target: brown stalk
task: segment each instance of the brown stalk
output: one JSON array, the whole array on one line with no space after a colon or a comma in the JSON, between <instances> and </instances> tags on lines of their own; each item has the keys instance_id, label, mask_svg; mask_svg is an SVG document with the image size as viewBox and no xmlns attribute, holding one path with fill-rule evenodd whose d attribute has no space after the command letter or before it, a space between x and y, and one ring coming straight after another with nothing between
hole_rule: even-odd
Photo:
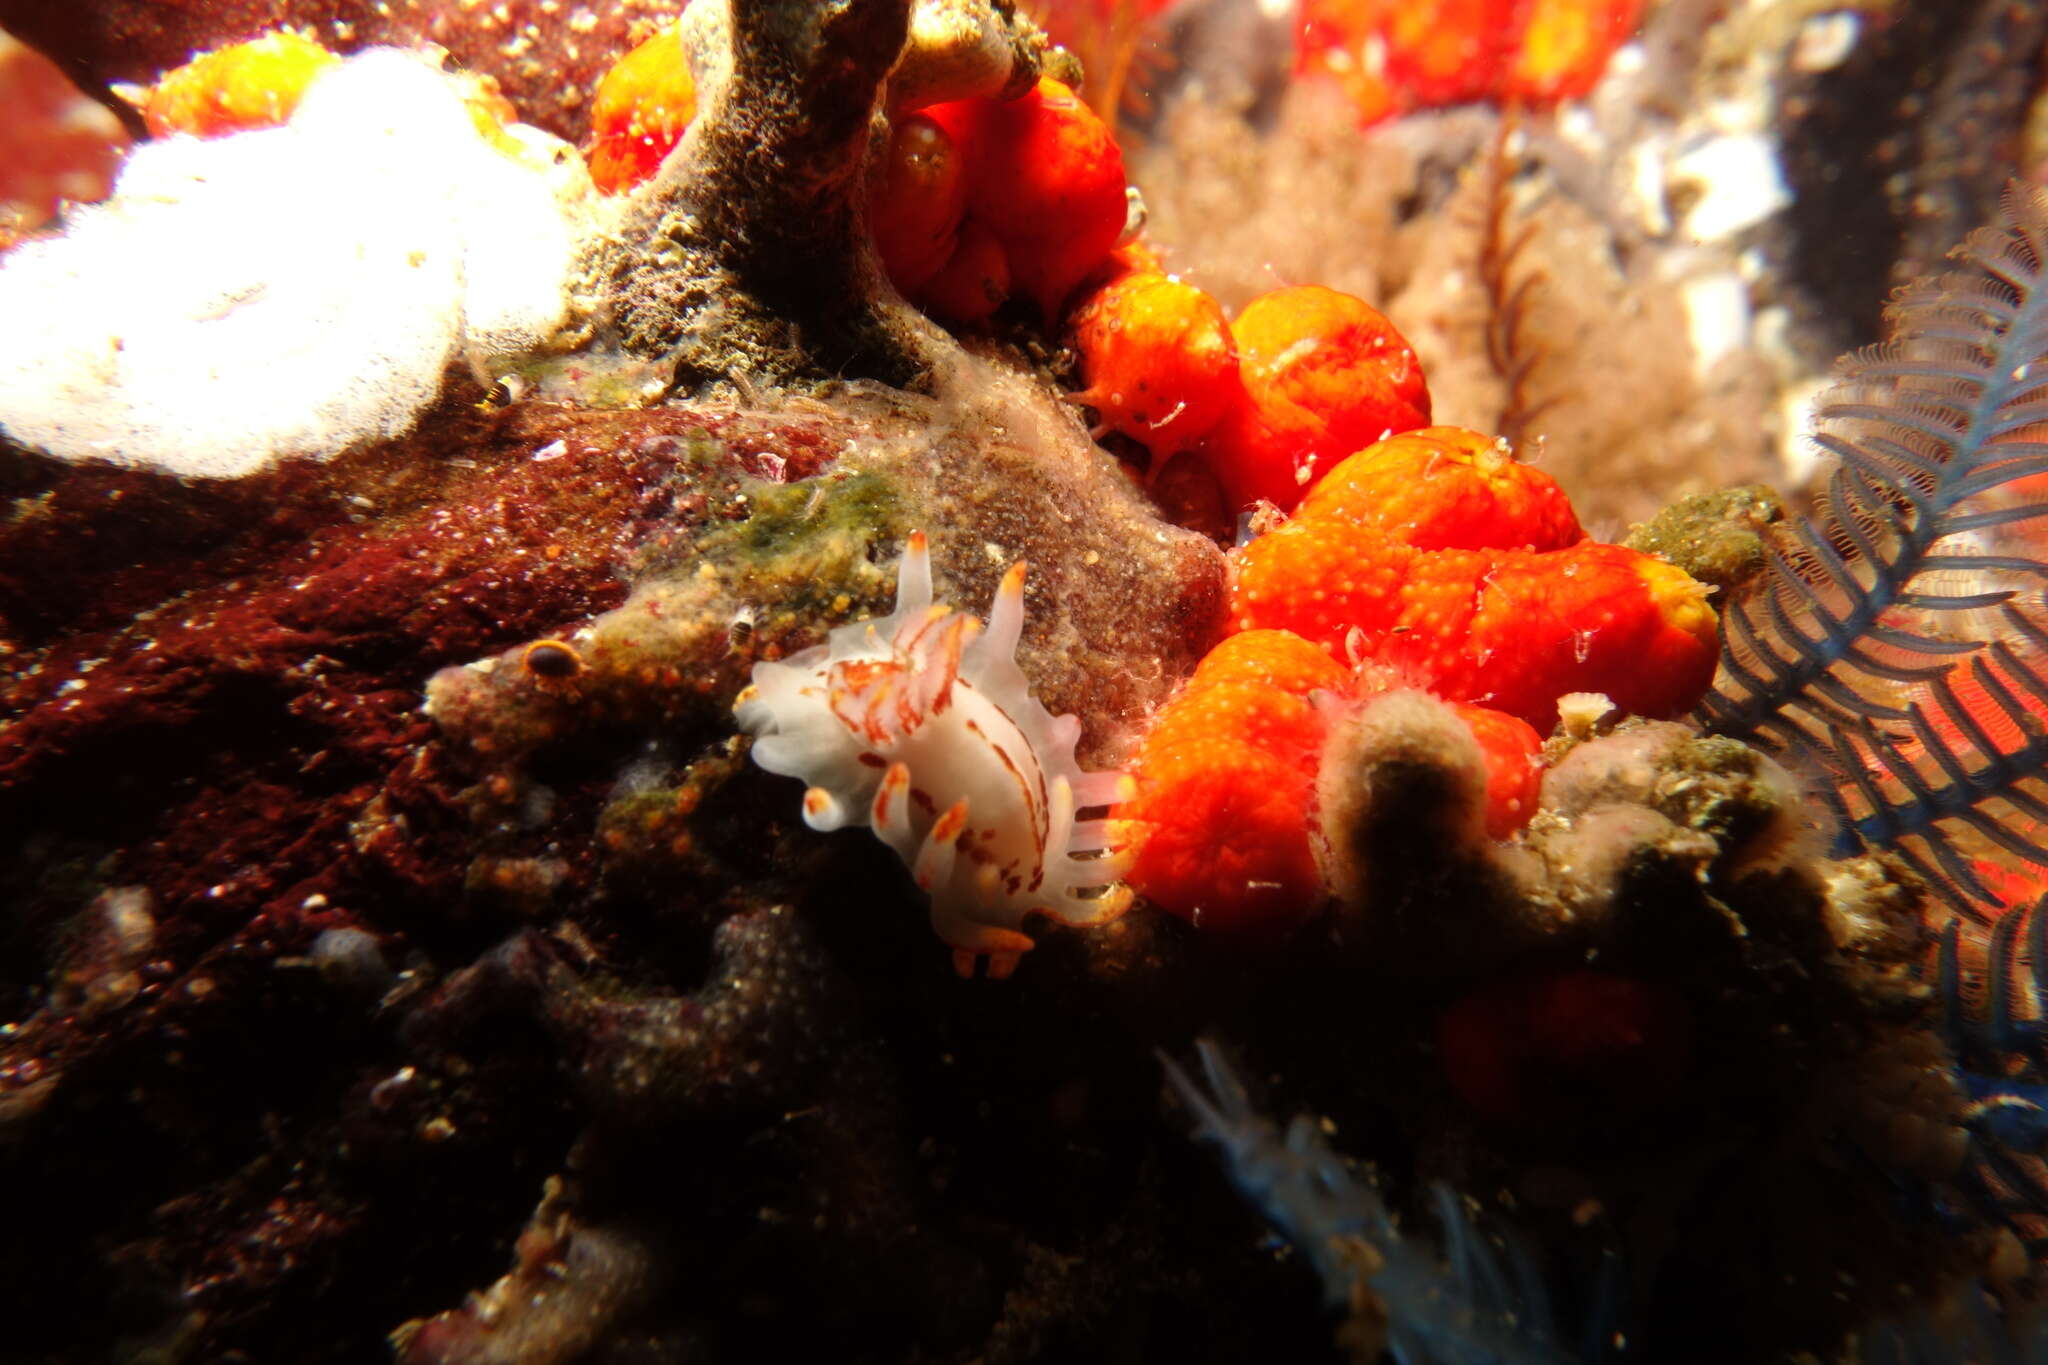
<instances>
[{"instance_id":1,"label":"brown stalk","mask_svg":"<svg viewBox=\"0 0 2048 1365\"><path fill-rule=\"evenodd\" d=\"M1497 433L1518 447L1532 435L1536 420L1560 401L1560 393L1536 396L1536 378L1551 352L1533 333L1530 302L1550 280L1544 270L1521 268L1521 261L1536 231L1535 223L1522 220L1513 207L1513 182L1519 165L1508 149L1519 119L1512 107L1504 113L1484 163L1483 204L1477 268L1486 299L1485 340L1489 362L1507 390L1496 424Z\"/></svg>"}]
</instances>

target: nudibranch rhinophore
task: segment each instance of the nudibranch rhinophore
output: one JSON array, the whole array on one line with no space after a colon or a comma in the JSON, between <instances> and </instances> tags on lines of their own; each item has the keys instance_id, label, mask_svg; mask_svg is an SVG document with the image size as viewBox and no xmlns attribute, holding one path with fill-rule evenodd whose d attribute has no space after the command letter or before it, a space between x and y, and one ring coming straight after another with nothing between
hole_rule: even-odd
<instances>
[{"instance_id":1,"label":"nudibranch rhinophore","mask_svg":"<svg viewBox=\"0 0 2048 1365\"><path fill-rule=\"evenodd\" d=\"M916 531L902 556L893 614L836 628L823 644L779 662L759 662L735 709L740 726L757 736L752 754L761 768L806 780L803 819L816 831L866 824L901 857L930 899L932 923L964 977L985 954L991 980L1006 977L1033 942L1019 927L1034 912L1075 924L1102 923L1122 913L1130 897L1117 883L1127 859L1108 847L1106 820L1076 821L1076 812L1126 798L1129 779L1120 772L1083 772L1073 754L1080 726L1074 715L1053 716L1033 695L1013 655L1023 627L1024 563L1012 564L994 597L987 624L934 601L926 536Z\"/></svg>"}]
</instances>

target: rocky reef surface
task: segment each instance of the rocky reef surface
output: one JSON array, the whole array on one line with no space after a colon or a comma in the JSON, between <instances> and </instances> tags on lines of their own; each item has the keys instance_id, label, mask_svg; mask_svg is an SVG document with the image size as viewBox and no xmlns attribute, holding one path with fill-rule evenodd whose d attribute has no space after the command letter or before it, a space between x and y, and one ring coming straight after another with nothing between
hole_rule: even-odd
<instances>
[{"instance_id":1,"label":"rocky reef surface","mask_svg":"<svg viewBox=\"0 0 2048 1365\"><path fill-rule=\"evenodd\" d=\"M2011 995L2013 935L1963 934L1966 986L1939 979L1944 907L1919 870L1878 844L1832 841L1809 771L1756 743L1571 691L1551 704L1515 832L1489 827L1489 757L1448 707L1403 684L1322 707L1310 845L1320 893L1278 931L1226 933L1138 898L1088 924L1035 915L1023 961L954 971L913 868L865 830L807 827L805 788L756 764L733 709L761 662L793 661L894 604L912 533L929 540L933 599L988 619L1025 561L1017 667L1090 773L1121 770L1230 622L1238 513L1266 531L1278 513L1223 505L1196 463L1088 424L1072 335L1026 291L970 324L906 301L873 243L871 186L895 120L946 100L1014 104L1072 60L999 0L697 0L682 20L697 115L645 184L603 203L574 175L598 79L679 5L0 4L0 22L97 91L155 80L193 52L289 24L336 49L437 44L546 140L520 143L581 225L556 333L511 355L454 341L406 429L212 478L0 442L0 1115L2 1360L543 1362L1256 1360L1855 1359L1883 1321L2027 1312L2041 1220L2027 1135L1981 1124L1980 1106L2030 1103ZM1323 256L1328 279L1390 298L1454 420L1551 437L1559 481L1679 579L1695 627L1785 560L1786 500L1751 478L1794 484L1775 430L1843 335L1794 276L1812 226L1776 219L1680 250L1606 205L1582 124L1538 124L1524 160L1490 108L1415 114L1368 136L1318 94L1223 82L1214 56L1244 14L1184 5L1163 32L1182 58L1129 161L1157 207L1152 238L1236 308L1251 294L1246 220L1294 217L1293 252L1363 221L1363 242ZM1690 136L1668 72L1800 102L1812 138L1824 68L1755 16L1668 0L1595 102L1605 148L1636 99L1647 161ZM856 670L819 688L875 728L909 704ZM1214 1107L1161 1068L1200 1049L1246 1081ZM1501 1305L1469 1308L1464 1237L1502 1248ZM1343 138L1353 178L1294 212L1316 146ZM1780 320L1712 330L1738 274ZM1225 1170L1197 1137L1245 1134ZM1242 220L1204 211L1230 192L1256 199ZM1581 436L1646 391L1627 428ZM1926 149L1926 175L1985 177ZM1316 1117L1284 1139L1255 1115ZM1997 825L1966 856L2013 851ZM1554 391L1520 392L1537 354Z\"/></svg>"}]
</instances>

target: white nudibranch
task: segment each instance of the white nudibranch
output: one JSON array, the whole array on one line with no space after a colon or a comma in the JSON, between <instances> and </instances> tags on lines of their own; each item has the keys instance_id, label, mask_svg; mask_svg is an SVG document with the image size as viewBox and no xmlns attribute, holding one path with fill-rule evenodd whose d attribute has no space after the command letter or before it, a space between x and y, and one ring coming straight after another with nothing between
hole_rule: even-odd
<instances>
[{"instance_id":1,"label":"white nudibranch","mask_svg":"<svg viewBox=\"0 0 2048 1365\"><path fill-rule=\"evenodd\" d=\"M1107 820L1076 821L1076 811L1127 798L1130 779L1120 772L1083 773L1073 755L1080 727L1074 715L1053 716L1034 697L1013 655L1023 626L1024 564L1012 564L994 598L985 631L981 622L934 601L926 536L915 532L903 554L893 614L833 629L827 643L778 662L759 662L735 709L740 726L757 736L752 755L765 770L804 779L803 818L816 831L866 824L901 857L930 899L933 928L949 946L961 975L971 975L976 956L989 956L989 978L1005 978L1033 943L1019 928L1035 912L1079 925L1119 916L1131 898L1117 883L1128 860L1107 847Z\"/></svg>"}]
</instances>

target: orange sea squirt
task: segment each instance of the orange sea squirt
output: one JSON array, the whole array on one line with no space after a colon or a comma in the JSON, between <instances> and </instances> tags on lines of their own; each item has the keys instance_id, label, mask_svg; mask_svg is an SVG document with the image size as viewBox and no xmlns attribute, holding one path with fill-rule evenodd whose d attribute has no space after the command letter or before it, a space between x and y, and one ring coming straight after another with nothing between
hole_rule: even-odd
<instances>
[{"instance_id":1,"label":"orange sea squirt","mask_svg":"<svg viewBox=\"0 0 2048 1365\"><path fill-rule=\"evenodd\" d=\"M1583 97L1595 87L1613 53L1627 40L1642 18L1646 0L1532 0L1520 43L1500 84L1503 98L1542 104Z\"/></svg>"},{"instance_id":2,"label":"orange sea squirt","mask_svg":"<svg viewBox=\"0 0 2048 1365\"><path fill-rule=\"evenodd\" d=\"M1036 300L1046 320L1055 320L1072 289L1113 251L1123 233L1128 213L1123 157L1108 126L1062 83L1045 76L1030 92L1015 100L975 99L932 105L922 112L942 125L960 149L966 166L968 217L982 223L1003 246L1013 287Z\"/></svg>"},{"instance_id":3,"label":"orange sea squirt","mask_svg":"<svg viewBox=\"0 0 2048 1365\"><path fill-rule=\"evenodd\" d=\"M977 219L964 219L955 251L934 276L909 292L912 303L945 320L958 324L983 322L1010 294L1011 276L1007 253L994 234Z\"/></svg>"},{"instance_id":4,"label":"orange sea squirt","mask_svg":"<svg viewBox=\"0 0 2048 1365\"><path fill-rule=\"evenodd\" d=\"M1326 891L1312 833L1316 780L1334 718L1355 702L1357 678L1321 648L1287 631L1259 630L1228 637L1209 653L1180 692L1156 716L1133 763L1134 796L1113 811L1117 840L1134 850L1127 883L1156 906L1212 932L1269 937L1292 929L1325 898ZM1514 717L1476 705L1453 705L1481 750L1486 776L1486 831L1491 838L1506 838L1523 826L1535 809L1540 777L1540 739L1532 728Z\"/></svg>"},{"instance_id":5,"label":"orange sea squirt","mask_svg":"<svg viewBox=\"0 0 2048 1365\"><path fill-rule=\"evenodd\" d=\"M1542 107L1588 94L1642 18L1646 0L1303 0L1297 32L1297 71L1333 79L1351 100L1361 122L1368 124L1422 108L1482 100Z\"/></svg>"},{"instance_id":6,"label":"orange sea squirt","mask_svg":"<svg viewBox=\"0 0 2048 1365\"><path fill-rule=\"evenodd\" d=\"M1299 501L1307 484L1330 464L1389 435L1429 425L1430 399L1420 363L1412 347L1385 316L1362 299L1320 286L1296 286L1270 292L1251 302L1231 325L1240 360L1241 393L1202 448L1230 498L1242 509L1263 498L1288 511Z\"/></svg>"},{"instance_id":7,"label":"orange sea squirt","mask_svg":"<svg viewBox=\"0 0 2048 1365\"><path fill-rule=\"evenodd\" d=\"M1486 833L1495 840L1506 839L1526 825L1537 807L1543 770L1541 759L1542 739L1533 728L1519 718L1496 709L1467 703L1450 703L1453 710L1467 724L1484 757L1486 773Z\"/></svg>"},{"instance_id":8,"label":"orange sea squirt","mask_svg":"<svg viewBox=\"0 0 2048 1365\"><path fill-rule=\"evenodd\" d=\"M1407 2L1387 5L1380 22L1385 36L1386 77L1418 104L1436 106L1479 100L1490 95L1517 45L1516 20L1525 0L1435 0L1431 3Z\"/></svg>"},{"instance_id":9,"label":"orange sea squirt","mask_svg":"<svg viewBox=\"0 0 2048 1365\"><path fill-rule=\"evenodd\" d=\"M1546 475L1513 461L1479 434L1439 428L1391 439L1340 463L1307 497L1295 519L1233 552L1229 612L1235 627L1291 630L1348 660L1374 660L1448 700L1482 703L1547 732L1556 720L1556 698L1570 691L1601 691L1630 713L1667 718L1687 711L1710 684L1718 655L1718 627L1704 588L1681 570L1634 550L1585 540L1567 503Z\"/></svg>"},{"instance_id":10,"label":"orange sea squirt","mask_svg":"<svg viewBox=\"0 0 2048 1365\"><path fill-rule=\"evenodd\" d=\"M1160 460L1198 440L1214 427L1236 395L1238 359L1234 340L1220 304L1202 289L1154 269L1125 273L1085 299L1072 317L1074 342L1086 387L1072 397L1097 410L1103 424L1139 442Z\"/></svg>"},{"instance_id":11,"label":"orange sea squirt","mask_svg":"<svg viewBox=\"0 0 2048 1365\"><path fill-rule=\"evenodd\" d=\"M1309 813L1327 717L1312 695L1319 690L1342 691L1350 673L1313 645L1282 631L1234 635L1210 652L1188 683L1157 715L1133 766L1137 794L1112 814L1136 852L1126 881L1157 906L1206 928L1224 932L1268 932L1292 926L1322 898L1322 881L1309 836Z\"/></svg>"},{"instance_id":12,"label":"orange sea squirt","mask_svg":"<svg viewBox=\"0 0 2048 1365\"><path fill-rule=\"evenodd\" d=\"M966 201L966 183L959 151L941 124L922 114L910 113L897 116L878 174L871 180L868 201L869 226L886 271L898 289L909 294L936 276L957 251Z\"/></svg>"},{"instance_id":13,"label":"orange sea squirt","mask_svg":"<svg viewBox=\"0 0 2048 1365\"><path fill-rule=\"evenodd\" d=\"M1462 696L1521 716L1546 731L1556 722L1556 698L1569 692L1602 692L1629 714L1671 719L1690 710L1711 683L1718 660L1718 624L1704 587L1674 566L1622 546L1589 542L1543 555L1508 550L1483 577L1468 637L1461 648L1446 653L1437 678L1446 695Z\"/></svg>"},{"instance_id":14,"label":"orange sea squirt","mask_svg":"<svg viewBox=\"0 0 2048 1365\"><path fill-rule=\"evenodd\" d=\"M680 26L671 23L624 55L599 82L593 95L591 119L592 140L586 155L594 184L604 194L619 194L650 179L687 129L696 112L696 88L682 49Z\"/></svg>"},{"instance_id":15,"label":"orange sea squirt","mask_svg":"<svg viewBox=\"0 0 2048 1365\"><path fill-rule=\"evenodd\" d=\"M1380 530L1413 547L1426 550L1491 548L1560 549L1586 539L1567 496L1555 480L1532 464L1517 459L1505 441L1458 427L1426 427L1380 441L1334 465L1299 504L1296 519L1327 519Z\"/></svg>"},{"instance_id":16,"label":"orange sea squirt","mask_svg":"<svg viewBox=\"0 0 2048 1365\"><path fill-rule=\"evenodd\" d=\"M142 110L146 127L153 138L181 134L208 137L280 125L289 119L311 82L341 59L315 41L285 30L202 54L163 76L151 89Z\"/></svg>"},{"instance_id":17,"label":"orange sea squirt","mask_svg":"<svg viewBox=\"0 0 2048 1365\"><path fill-rule=\"evenodd\" d=\"M1480 1117L1497 1124L1577 1126L1654 1106L1681 1084L1691 1053L1691 1014L1682 997L1670 988L1613 971L1567 968L1534 976L1484 983L1454 1002L1439 1018L1435 1040L1451 1087Z\"/></svg>"}]
</instances>

